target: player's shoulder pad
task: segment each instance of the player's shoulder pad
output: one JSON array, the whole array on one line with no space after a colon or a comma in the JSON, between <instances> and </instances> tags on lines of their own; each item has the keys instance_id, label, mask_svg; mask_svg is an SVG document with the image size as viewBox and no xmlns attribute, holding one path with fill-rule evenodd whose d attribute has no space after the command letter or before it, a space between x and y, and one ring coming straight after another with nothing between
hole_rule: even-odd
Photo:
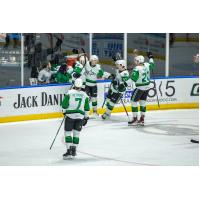
<instances>
[{"instance_id":1,"label":"player's shoulder pad","mask_svg":"<svg viewBox=\"0 0 200 200\"><path fill-rule=\"evenodd\" d=\"M96 64L96 68L101 69L101 65L100 64Z\"/></svg>"},{"instance_id":2,"label":"player's shoulder pad","mask_svg":"<svg viewBox=\"0 0 200 200\"><path fill-rule=\"evenodd\" d=\"M70 95L70 94L74 93L74 89L71 89L67 91L66 95Z\"/></svg>"},{"instance_id":3,"label":"player's shoulder pad","mask_svg":"<svg viewBox=\"0 0 200 200\"><path fill-rule=\"evenodd\" d=\"M80 91L80 93L84 95L85 98L89 97L88 98L90 97L85 93L87 92L84 91Z\"/></svg>"},{"instance_id":4,"label":"player's shoulder pad","mask_svg":"<svg viewBox=\"0 0 200 200\"><path fill-rule=\"evenodd\" d=\"M141 66L135 66L133 69L133 71L139 71L140 67Z\"/></svg>"},{"instance_id":5,"label":"player's shoulder pad","mask_svg":"<svg viewBox=\"0 0 200 200\"><path fill-rule=\"evenodd\" d=\"M146 62L144 64L145 67L149 67L150 65L150 63Z\"/></svg>"},{"instance_id":6,"label":"player's shoulder pad","mask_svg":"<svg viewBox=\"0 0 200 200\"><path fill-rule=\"evenodd\" d=\"M128 77L129 76L129 72L126 70L122 72L119 74L123 77Z\"/></svg>"}]
</instances>

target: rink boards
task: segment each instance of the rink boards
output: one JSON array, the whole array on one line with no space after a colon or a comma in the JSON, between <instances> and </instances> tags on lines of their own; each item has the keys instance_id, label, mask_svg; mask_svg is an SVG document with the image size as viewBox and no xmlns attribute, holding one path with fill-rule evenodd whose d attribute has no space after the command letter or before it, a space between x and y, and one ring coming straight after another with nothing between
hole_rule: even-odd
<instances>
[{"instance_id":1,"label":"rink boards","mask_svg":"<svg viewBox=\"0 0 200 200\"><path fill-rule=\"evenodd\" d=\"M71 86L70 84L63 84L61 85L44 85L21 87L16 87L4 88L0 89L0 123L7 122L19 121L54 118L62 117L62 111L60 105L64 96L64 95ZM151 81L151 87L148 98L147 103L147 109L152 110L188 108L199 108L199 77L171 77L169 78L159 78ZM98 80L98 112L101 114L106 110L101 108L101 107L109 89L110 81ZM134 85L131 81L129 85L123 96L123 101L128 111L131 111L130 100L134 86ZM120 102L114 108L113 112L124 112L124 108ZM158 97L160 103L160 107L158 107L155 86L156 86Z\"/></svg>"}]
</instances>

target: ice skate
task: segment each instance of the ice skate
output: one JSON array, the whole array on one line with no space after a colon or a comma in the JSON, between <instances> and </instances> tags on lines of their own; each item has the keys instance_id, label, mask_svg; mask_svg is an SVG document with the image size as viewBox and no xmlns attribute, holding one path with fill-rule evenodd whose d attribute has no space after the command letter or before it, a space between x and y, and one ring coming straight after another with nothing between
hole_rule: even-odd
<instances>
[{"instance_id":1,"label":"ice skate","mask_svg":"<svg viewBox=\"0 0 200 200\"><path fill-rule=\"evenodd\" d=\"M103 119L105 120L110 118L110 115L106 113L105 113L101 116L102 118Z\"/></svg>"},{"instance_id":2,"label":"ice skate","mask_svg":"<svg viewBox=\"0 0 200 200\"><path fill-rule=\"evenodd\" d=\"M67 160L72 158L72 153L71 149L67 149L67 151L64 155L63 153L63 160Z\"/></svg>"},{"instance_id":3,"label":"ice skate","mask_svg":"<svg viewBox=\"0 0 200 200\"><path fill-rule=\"evenodd\" d=\"M138 122L137 117L133 117L133 120L128 122L128 126L137 126L138 124Z\"/></svg>"},{"instance_id":4,"label":"ice skate","mask_svg":"<svg viewBox=\"0 0 200 200\"><path fill-rule=\"evenodd\" d=\"M140 120L139 118L138 125L140 126L144 126L144 115L141 115Z\"/></svg>"},{"instance_id":5,"label":"ice skate","mask_svg":"<svg viewBox=\"0 0 200 200\"><path fill-rule=\"evenodd\" d=\"M76 146L70 146L70 149L72 157L75 157L77 155L76 152Z\"/></svg>"}]
</instances>

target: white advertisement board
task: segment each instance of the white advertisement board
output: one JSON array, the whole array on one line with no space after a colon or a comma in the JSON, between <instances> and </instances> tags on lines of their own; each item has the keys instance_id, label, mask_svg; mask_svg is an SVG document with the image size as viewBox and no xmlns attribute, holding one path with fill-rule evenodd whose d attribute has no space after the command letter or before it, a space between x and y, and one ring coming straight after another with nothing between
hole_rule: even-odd
<instances>
[{"instance_id":1,"label":"white advertisement board","mask_svg":"<svg viewBox=\"0 0 200 200\"><path fill-rule=\"evenodd\" d=\"M48 85L50 86L30 87L18 88L4 89L0 89L0 122L2 122L4 117L36 114L55 113L61 112L60 104L65 94L70 87L70 85ZM154 85L156 85L158 97L160 104L161 108L163 108L167 105L180 104L185 104L192 103L197 105L199 101L199 78L169 78L167 79L160 79L152 80L150 89L147 101L147 105L153 105L157 106L157 100L156 91ZM99 81L98 86L98 108L102 108L101 107L106 96L110 85L110 81ZM126 106L130 106L130 101L133 89L133 84L130 84L127 89L123 96L123 101ZM114 107L122 107L120 102Z\"/></svg>"}]
</instances>

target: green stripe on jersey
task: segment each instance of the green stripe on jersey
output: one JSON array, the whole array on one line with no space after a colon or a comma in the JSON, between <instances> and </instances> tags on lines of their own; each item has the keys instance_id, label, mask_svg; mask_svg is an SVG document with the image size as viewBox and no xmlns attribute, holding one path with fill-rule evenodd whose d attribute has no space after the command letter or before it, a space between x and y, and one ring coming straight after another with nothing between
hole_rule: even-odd
<instances>
[{"instance_id":1,"label":"green stripe on jersey","mask_svg":"<svg viewBox=\"0 0 200 200\"><path fill-rule=\"evenodd\" d=\"M86 79L86 82L93 83L97 83L97 81Z\"/></svg>"}]
</instances>

